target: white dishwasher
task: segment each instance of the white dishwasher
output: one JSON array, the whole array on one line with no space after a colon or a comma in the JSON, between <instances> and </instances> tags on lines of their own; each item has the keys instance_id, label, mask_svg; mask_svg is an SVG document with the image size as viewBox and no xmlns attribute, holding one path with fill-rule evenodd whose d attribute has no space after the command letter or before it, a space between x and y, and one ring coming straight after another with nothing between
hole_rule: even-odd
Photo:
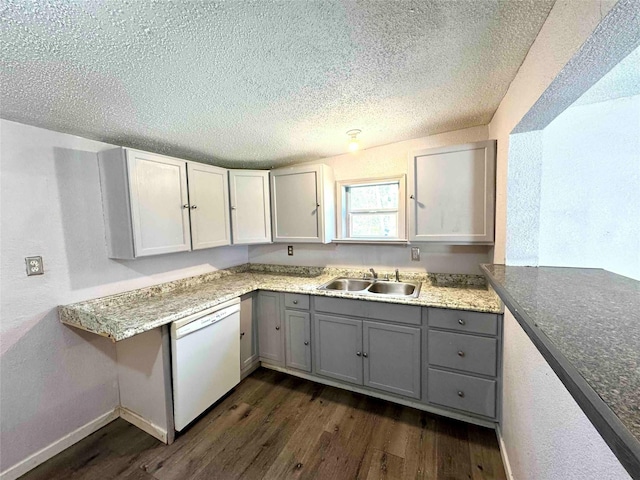
<instances>
[{"instance_id":1,"label":"white dishwasher","mask_svg":"<svg viewBox=\"0 0 640 480\"><path fill-rule=\"evenodd\" d=\"M171 331L172 374L175 430L180 431L198 416L240 382L240 299L236 298L215 307L172 323Z\"/></svg>"}]
</instances>

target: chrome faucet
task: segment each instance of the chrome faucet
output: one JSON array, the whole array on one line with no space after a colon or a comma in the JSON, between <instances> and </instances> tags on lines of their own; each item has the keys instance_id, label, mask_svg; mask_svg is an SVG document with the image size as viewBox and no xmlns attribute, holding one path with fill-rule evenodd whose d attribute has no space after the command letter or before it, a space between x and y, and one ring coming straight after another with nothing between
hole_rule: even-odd
<instances>
[{"instance_id":1,"label":"chrome faucet","mask_svg":"<svg viewBox=\"0 0 640 480\"><path fill-rule=\"evenodd\" d=\"M370 268L369 270L371 273L374 280L378 278L378 275L373 268Z\"/></svg>"},{"instance_id":2,"label":"chrome faucet","mask_svg":"<svg viewBox=\"0 0 640 480\"><path fill-rule=\"evenodd\" d=\"M395 278L396 282L400 282L399 273L399 269L395 269Z\"/></svg>"}]
</instances>

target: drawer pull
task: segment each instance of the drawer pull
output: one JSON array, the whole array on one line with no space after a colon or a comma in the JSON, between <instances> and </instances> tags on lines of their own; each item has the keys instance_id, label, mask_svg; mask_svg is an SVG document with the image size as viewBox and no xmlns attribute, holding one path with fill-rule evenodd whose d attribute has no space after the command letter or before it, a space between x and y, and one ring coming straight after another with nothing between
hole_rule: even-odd
<instances>
[{"instance_id":1,"label":"drawer pull","mask_svg":"<svg viewBox=\"0 0 640 480\"><path fill-rule=\"evenodd\" d=\"M457 394L459 397L463 398L465 395L463 391L458 391Z\"/></svg>"},{"instance_id":2,"label":"drawer pull","mask_svg":"<svg viewBox=\"0 0 640 480\"><path fill-rule=\"evenodd\" d=\"M307 346L309 345L309 341L304 341L304 345Z\"/></svg>"},{"instance_id":3,"label":"drawer pull","mask_svg":"<svg viewBox=\"0 0 640 480\"><path fill-rule=\"evenodd\" d=\"M298 304L298 301L297 300L293 300L293 304L296 305Z\"/></svg>"},{"instance_id":4,"label":"drawer pull","mask_svg":"<svg viewBox=\"0 0 640 480\"><path fill-rule=\"evenodd\" d=\"M462 351L458 351L457 353L459 357L464 357L465 355L466 354Z\"/></svg>"},{"instance_id":5,"label":"drawer pull","mask_svg":"<svg viewBox=\"0 0 640 480\"><path fill-rule=\"evenodd\" d=\"M467 323L462 319L458 319L458 323L461 325L465 325Z\"/></svg>"}]
</instances>

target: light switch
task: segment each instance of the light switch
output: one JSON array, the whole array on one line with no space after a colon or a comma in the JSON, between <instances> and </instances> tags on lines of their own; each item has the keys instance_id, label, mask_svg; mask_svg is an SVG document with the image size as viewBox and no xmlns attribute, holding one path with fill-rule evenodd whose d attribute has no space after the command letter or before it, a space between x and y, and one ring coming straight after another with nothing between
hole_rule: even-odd
<instances>
[{"instance_id":1,"label":"light switch","mask_svg":"<svg viewBox=\"0 0 640 480\"><path fill-rule=\"evenodd\" d=\"M28 276L37 275L41 275L44 273L42 257L40 256L34 256L25 258L27 275Z\"/></svg>"}]
</instances>

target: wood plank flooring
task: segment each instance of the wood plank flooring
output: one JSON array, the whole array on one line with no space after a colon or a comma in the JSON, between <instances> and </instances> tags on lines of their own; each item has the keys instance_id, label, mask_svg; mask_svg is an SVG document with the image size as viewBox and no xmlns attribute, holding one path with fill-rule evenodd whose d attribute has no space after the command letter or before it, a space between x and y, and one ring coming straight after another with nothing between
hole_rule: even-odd
<instances>
[{"instance_id":1,"label":"wood plank flooring","mask_svg":"<svg viewBox=\"0 0 640 480\"><path fill-rule=\"evenodd\" d=\"M330 480L435 479L506 479L494 431L372 398L260 368L181 434L172 445L166 446L123 420L118 419L22 477L26 480L86 479L97 480L121 479L134 480L247 479L325 479Z\"/></svg>"}]
</instances>

